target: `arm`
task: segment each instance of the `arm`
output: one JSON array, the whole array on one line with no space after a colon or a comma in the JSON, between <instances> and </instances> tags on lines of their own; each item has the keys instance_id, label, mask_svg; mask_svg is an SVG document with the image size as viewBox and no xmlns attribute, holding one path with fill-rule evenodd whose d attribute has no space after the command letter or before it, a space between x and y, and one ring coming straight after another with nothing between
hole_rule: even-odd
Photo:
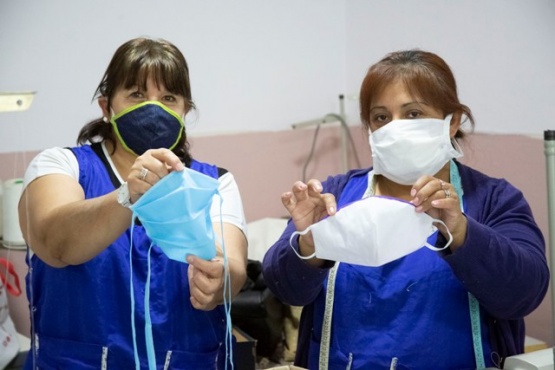
<instances>
[{"instance_id":1,"label":"arm","mask_svg":"<svg viewBox=\"0 0 555 370\"><path fill-rule=\"evenodd\" d=\"M331 178L322 184L316 180L310 180L307 185L297 181L293 186L292 191L282 194L282 202L292 217L280 239L266 252L263 262L263 270L264 278L268 286L279 299L289 304L298 306L305 305L313 301L321 290L329 269L334 263L317 258L305 260L299 258L293 248L301 255L306 256L314 254L314 242L310 232L300 237L294 237L290 245L290 237L294 231L302 231L328 215L333 215L336 211L335 197L339 192L340 183L344 185L349 176L343 175Z\"/></svg>"},{"instance_id":2,"label":"arm","mask_svg":"<svg viewBox=\"0 0 555 370\"><path fill-rule=\"evenodd\" d=\"M82 188L75 176L70 175L71 170L43 174L39 168L38 177L29 183L23 193L19 205L19 220L24 238L33 251L46 263L54 267L61 267L80 264L89 261L105 249L131 225L131 211L117 203L117 190L93 199L86 199ZM149 150L132 164L128 178L129 188L134 201L157 181L172 170L180 170L183 165L171 151L165 149ZM148 168L158 176L150 184L140 179L139 173L141 168ZM42 158L32 164L40 168ZM68 164L60 163L60 169Z\"/></svg>"},{"instance_id":3,"label":"arm","mask_svg":"<svg viewBox=\"0 0 555 370\"><path fill-rule=\"evenodd\" d=\"M72 264L78 264L86 262L98 254L114 241L130 225L131 217L130 210L123 208L117 203L115 191L98 198L86 200L83 190L78 182L70 176L59 174L52 174L38 178L30 183L24 191L19 206L19 218L23 236L26 242L39 257L46 263L54 267L62 267Z\"/></svg>"},{"instance_id":4,"label":"arm","mask_svg":"<svg viewBox=\"0 0 555 370\"><path fill-rule=\"evenodd\" d=\"M543 300L549 284L549 272L544 250L545 246L543 237L533 218L531 211L521 192L505 182L500 182L494 187L481 187L493 189L486 195L472 197L467 216L468 224L465 241L455 252L445 257L455 274L462 283L480 302L489 313L498 318L509 319L521 318L533 311ZM474 207L480 208L479 213Z\"/></svg>"},{"instance_id":5,"label":"arm","mask_svg":"<svg viewBox=\"0 0 555 370\"><path fill-rule=\"evenodd\" d=\"M490 178L465 166L460 165L465 213L462 214L458 196L453 185L432 176L423 176L413 186L411 193L417 212L426 212L434 218L443 220L453 239L445 258L457 277L469 292L473 294L490 314L501 319L514 319L521 318L533 311L543 301L549 282L549 272L545 256L545 245L543 237L533 218L530 208L520 191L504 180ZM440 224L439 244L445 245L448 234L445 228Z\"/></svg>"},{"instance_id":6,"label":"arm","mask_svg":"<svg viewBox=\"0 0 555 370\"><path fill-rule=\"evenodd\" d=\"M330 266L318 267L313 266L298 257L289 244L289 240L291 235L295 230L294 222L290 221L279 239L266 253L263 260L263 273L265 281L270 290L282 301L288 304L296 306L303 306L308 304L315 299L322 288ZM299 249L298 238L293 238L292 247Z\"/></svg>"}]
</instances>

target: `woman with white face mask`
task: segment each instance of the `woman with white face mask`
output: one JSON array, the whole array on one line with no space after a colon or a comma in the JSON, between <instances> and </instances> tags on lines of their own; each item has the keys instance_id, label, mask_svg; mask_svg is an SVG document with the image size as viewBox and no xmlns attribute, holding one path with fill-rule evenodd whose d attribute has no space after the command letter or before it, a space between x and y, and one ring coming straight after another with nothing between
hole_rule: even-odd
<instances>
[{"instance_id":1,"label":"woman with white face mask","mask_svg":"<svg viewBox=\"0 0 555 370\"><path fill-rule=\"evenodd\" d=\"M263 271L267 284L280 299L291 305L304 306L295 363L310 369L469 369L502 366L505 357L524 352L524 318L542 302L547 290L549 277L543 237L521 192L504 180L492 178L458 162L463 153L458 141L465 136L460 125L466 121L475 124L470 109L459 102L455 80L448 65L436 54L418 50L393 52L370 68L361 86L360 99L360 118L368 130L374 168L356 170L321 181L297 182L282 197L282 201L292 218L280 239L271 247L264 258Z\"/></svg>"},{"instance_id":2,"label":"woman with white face mask","mask_svg":"<svg viewBox=\"0 0 555 370\"><path fill-rule=\"evenodd\" d=\"M47 149L33 159L25 175L25 189L19 206L20 224L29 248L27 286L31 312L31 347L24 369L225 369L231 360L231 328L227 303L238 293L246 279L246 226L239 189L231 173L214 165L198 161L189 151L183 117L194 108L186 60L177 47L165 40L137 38L122 44L116 51L95 93L102 115L81 128L76 147Z\"/></svg>"}]
</instances>

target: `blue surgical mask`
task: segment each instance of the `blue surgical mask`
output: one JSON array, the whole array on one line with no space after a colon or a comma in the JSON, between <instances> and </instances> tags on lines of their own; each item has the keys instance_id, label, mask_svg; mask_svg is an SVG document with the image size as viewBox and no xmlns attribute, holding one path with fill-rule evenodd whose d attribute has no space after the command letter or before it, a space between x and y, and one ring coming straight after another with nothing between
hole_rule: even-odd
<instances>
[{"instance_id":1,"label":"blue surgical mask","mask_svg":"<svg viewBox=\"0 0 555 370\"><path fill-rule=\"evenodd\" d=\"M182 171L174 171L164 177L145 193L130 208L134 214L141 222L149 238L171 259L185 263L186 255L191 254L207 260L214 258L216 254L214 233L210 216L210 210L213 196L218 194L218 180L191 169L186 168Z\"/></svg>"},{"instance_id":2,"label":"blue surgical mask","mask_svg":"<svg viewBox=\"0 0 555 370\"><path fill-rule=\"evenodd\" d=\"M156 370L156 359L150 312L150 253L153 246L158 246L169 258L185 264L187 255L192 254L200 258L210 260L216 256L215 234L213 230L210 212L213 197L219 194L219 184L218 180L186 167L183 171L174 171L164 177L139 198L130 208L133 212L133 220L137 217L145 229L146 233L152 241L147 257L148 271L145 289L145 338L149 370ZM224 255L224 269L226 278L224 282L224 302L227 322L226 343L226 348L231 348L231 323L230 308L231 296L230 283L228 279L228 266L225 245L220 241ZM136 338L133 276L130 276L131 310L134 353L136 370L140 369ZM130 260L130 269L132 273L132 254ZM132 220L132 230L135 225ZM130 253L133 249L131 244Z\"/></svg>"},{"instance_id":3,"label":"blue surgical mask","mask_svg":"<svg viewBox=\"0 0 555 370\"><path fill-rule=\"evenodd\" d=\"M113 116L110 121L118 138L125 149L130 152L136 155L141 155L145 152L150 149L166 148L172 150L177 144L181 138L183 132L184 124L183 119L176 113L163 104L156 101L147 101L128 108Z\"/></svg>"}]
</instances>

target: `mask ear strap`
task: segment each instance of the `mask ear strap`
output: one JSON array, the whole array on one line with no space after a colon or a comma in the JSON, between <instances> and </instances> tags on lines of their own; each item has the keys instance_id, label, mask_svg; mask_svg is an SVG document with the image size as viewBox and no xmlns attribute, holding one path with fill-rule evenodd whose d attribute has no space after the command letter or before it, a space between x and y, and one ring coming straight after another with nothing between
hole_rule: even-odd
<instances>
[{"instance_id":1,"label":"mask ear strap","mask_svg":"<svg viewBox=\"0 0 555 370\"><path fill-rule=\"evenodd\" d=\"M133 345L135 365L135 370L140 370L140 363L138 355L137 342L136 338L135 315L135 299L134 294L133 271L133 260L132 256L133 248L133 231L135 226L135 222L136 216L135 212L133 211L131 222L130 240L129 257L129 266L130 274L129 281L130 289L131 311L131 322L133 341Z\"/></svg>"},{"instance_id":2,"label":"mask ear strap","mask_svg":"<svg viewBox=\"0 0 555 370\"><path fill-rule=\"evenodd\" d=\"M436 248L438 247L433 246L427 242L426 243L426 247L432 250L436 251L440 251L445 249L449 247L449 246L452 242L453 238L452 235L447 227L443 221L438 219L433 219L433 222L435 222L439 223L443 225L447 231L449 238L449 239L445 246L441 248Z\"/></svg>"},{"instance_id":3,"label":"mask ear strap","mask_svg":"<svg viewBox=\"0 0 555 370\"><path fill-rule=\"evenodd\" d=\"M305 260L313 258L317 255L316 254L315 252L312 254L308 256L304 256L300 255L300 254L292 244L292 239L298 235L304 235L310 231L310 227L309 227L303 231L296 231L292 233L290 238L289 240L289 244L292 249L299 258Z\"/></svg>"}]
</instances>

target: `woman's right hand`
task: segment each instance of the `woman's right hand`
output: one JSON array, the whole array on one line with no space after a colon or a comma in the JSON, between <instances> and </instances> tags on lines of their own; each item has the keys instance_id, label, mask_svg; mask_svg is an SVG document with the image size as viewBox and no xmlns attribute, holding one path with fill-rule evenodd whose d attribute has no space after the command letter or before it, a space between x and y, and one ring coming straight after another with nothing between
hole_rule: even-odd
<instances>
[{"instance_id":1,"label":"woman's right hand","mask_svg":"<svg viewBox=\"0 0 555 370\"><path fill-rule=\"evenodd\" d=\"M307 184L300 181L294 183L291 191L283 193L281 197L282 202L289 213L297 231L303 231L311 225L319 221L327 216L333 216L336 212L336 201L334 195L330 193L321 193L323 189L321 182L312 178ZM304 255L311 255L314 251L314 242L311 231L306 234L301 236L299 240L300 253Z\"/></svg>"},{"instance_id":2,"label":"woman's right hand","mask_svg":"<svg viewBox=\"0 0 555 370\"><path fill-rule=\"evenodd\" d=\"M184 165L181 161L173 152L168 149L161 148L147 150L144 154L136 158L132 166L126 181L127 181L132 204L136 202L143 194L162 178L172 171L180 171L184 169Z\"/></svg>"}]
</instances>

